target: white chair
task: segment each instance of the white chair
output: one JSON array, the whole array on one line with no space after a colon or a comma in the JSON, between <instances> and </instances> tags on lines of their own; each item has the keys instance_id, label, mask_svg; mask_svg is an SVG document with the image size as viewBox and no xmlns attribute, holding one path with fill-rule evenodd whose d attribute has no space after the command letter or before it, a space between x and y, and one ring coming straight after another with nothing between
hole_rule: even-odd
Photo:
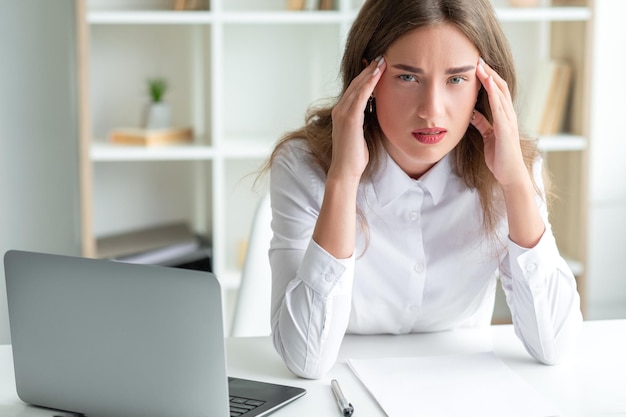
<instances>
[{"instance_id":1,"label":"white chair","mask_svg":"<svg viewBox=\"0 0 626 417\"><path fill-rule=\"evenodd\" d=\"M249 237L248 246L243 266L241 282L235 307L231 330L231 337L268 336L271 332L270 318L271 300L271 272L268 255L272 235L271 222L272 217L269 194L266 194L261 200L256 210Z\"/></svg>"}]
</instances>

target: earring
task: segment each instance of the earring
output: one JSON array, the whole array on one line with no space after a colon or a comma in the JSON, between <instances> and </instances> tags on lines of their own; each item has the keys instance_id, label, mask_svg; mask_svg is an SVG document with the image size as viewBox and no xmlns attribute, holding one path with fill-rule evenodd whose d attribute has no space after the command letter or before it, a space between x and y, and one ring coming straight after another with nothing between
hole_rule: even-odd
<instances>
[{"instance_id":1,"label":"earring","mask_svg":"<svg viewBox=\"0 0 626 417\"><path fill-rule=\"evenodd\" d=\"M371 96L370 97L368 101L369 108L369 112L372 113L373 111L373 105L372 105L374 98L375 97Z\"/></svg>"}]
</instances>

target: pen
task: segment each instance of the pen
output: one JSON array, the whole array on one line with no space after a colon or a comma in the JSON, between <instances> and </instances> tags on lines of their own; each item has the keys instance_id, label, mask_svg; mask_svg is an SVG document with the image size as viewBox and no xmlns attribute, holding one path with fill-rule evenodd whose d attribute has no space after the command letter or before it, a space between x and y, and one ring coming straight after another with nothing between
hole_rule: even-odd
<instances>
[{"instance_id":1,"label":"pen","mask_svg":"<svg viewBox=\"0 0 626 417\"><path fill-rule=\"evenodd\" d=\"M351 403L350 404L344 396L342 391L336 379L331 380L331 388L336 399L339 408L341 412L344 417L349 417L353 415L354 409Z\"/></svg>"}]
</instances>

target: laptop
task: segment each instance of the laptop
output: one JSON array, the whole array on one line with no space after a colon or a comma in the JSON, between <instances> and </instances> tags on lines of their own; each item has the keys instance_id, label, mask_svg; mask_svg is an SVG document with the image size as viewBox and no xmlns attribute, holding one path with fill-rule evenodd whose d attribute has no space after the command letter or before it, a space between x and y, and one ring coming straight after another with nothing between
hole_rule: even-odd
<instances>
[{"instance_id":1,"label":"laptop","mask_svg":"<svg viewBox=\"0 0 626 417\"><path fill-rule=\"evenodd\" d=\"M83 414L88 417L188 417L265 416L305 394L305 389L227 377L221 296L221 289L215 276L208 272L12 250L5 254L4 261L17 394L25 402L37 406Z\"/></svg>"}]
</instances>

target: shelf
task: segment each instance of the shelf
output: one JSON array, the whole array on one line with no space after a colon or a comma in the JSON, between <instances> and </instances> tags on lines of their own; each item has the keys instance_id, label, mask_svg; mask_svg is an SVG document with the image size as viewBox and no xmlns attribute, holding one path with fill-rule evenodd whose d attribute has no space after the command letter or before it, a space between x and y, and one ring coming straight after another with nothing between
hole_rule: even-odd
<instances>
[{"instance_id":1,"label":"shelf","mask_svg":"<svg viewBox=\"0 0 626 417\"><path fill-rule=\"evenodd\" d=\"M336 24L343 23L351 19L351 15L346 15L336 11L278 11L274 12L225 12L220 14L219 20L225 23L246 24Z\"/></svg>"},{"instance_id":2,"label":"shelf","mask_svg":"<svg viewBox=\"0 0 626 417\"><path fill-rule=\"evenodd\" d=\"M91 145L90 157L93 162L137 161L189 161L214 160L217 155L229 159L260 159L268 157L274 144L267 142L257 142L251 141L235 141L224 146L218 151L211 146L191 145L163 146L159 147L129 146L100 143Z\"/></svg>"},{"instance_id":3,"label":"shelf","mask_svg":"<svg viewBox=\"0 0 626 417\"><path fill-rule=\"evenodd\" d=\"M96 207L93 223L99 231L117 230L151 221L181 217L210 238L214 248L213 268L224 290L237 290L242 276L236 261L240 241L248 237L247 221L253 214L256 198L248 189L260 164L266 161L283 131L294 130L302 122L305 109L319 100L334 96L338 88L338 70L347 32L358 13L360 0L335 0L336 11L287 11L285 0L227 0L205 1L212 9L193 11L174 11L170 0L91 0L86 20L91 27L92 59L95 115L88 158L95 168L93 197ZM181 114L176 116L202 134L191 143L157 147L113 145L107 142L105 132L112 126L128 124L140 105L138 91L132 90L145 75L158 71L171 78L177 89L171 99ZM578 23L551 26L551 22L591 22L593 7L550 7L518 8L508 7L508 0L491 0L498 18L512 38L512 48L520 53L520 79L525 82L539 56L556 48L557 55L566 48L584 51L586 46L576 36L561 45L554 33L562 28L583 35ZM547 153L555 172L572 181L571 190L578 191L577 177L569 174L569 169L577 169L589 144L587 137L566 134L538 138L539 151ZM576 225L583 223L577 210L568 206L556 215L559 221L553 226L565 243L579 241ZM577 248L565 246L559 249L572 257L566 261L582 284L587 267L578 260L586 258ZM101 209L116 198L128 200L120 215ZM573 105L567 116L576 121L585 119ZM578 134L584 131L568 124L568 129ZM585 97L572 96L577 106ZM561 160L578 165L560 167ZM581 71L585 67L576 62L576 68ZM578 201L576 195L567 201ZM132 174L133 181L124 182Z\"/></svg>"},{"instance_id":4,"label":"shelf","mask_svg":"<svg viewBox=\"0 0 626 417\"><path fill-rule=\"evenodd\" d=\"M92 11L87 13L87 21L91 24L206 24L213 23L214 19L214 13L206 11Z\"/></svg>"},{"instance_id":5,"label":"shelf","mask_svg":"<svg viewBox=\"0 0 626 417\"><path fill-rule=\"evenodd\" d=\"M227 139L218 151L211 146L193 145L183 145L154 147L115 145L100 142L92 144L90 154L91 160L95 162L134 161L155 161L210 160L215 159L218 155L224 158L237 159L262 159L269 156L275 143L274 141L251 138ZM541 137L538 146L540 150L545 152L576 151L585 150L587 142L584 137L564 134L551 136Z\"/></svg>"},{"instance_id":6,"label":"shelf","mask_svg":"<svg viewBox=\"0 0 626 417\"><path fill-rule=\"evenodd\" d=\"M265 12L224 12L217 15L213 12L193 11L184 12L172 11L93 11L88 13L87 19L90 24L208 24L216 22L250 24L336 24L348 21L352 17L336 11L311 11L299 12L287 11Z\"/></svg>"},{"instance_id":7,"label":"shelf","mask_svg":"<svg viewBox=\"0 0 626 417\"><path fill-rule=\"evenodd\" d=\"M210 160L215 157L215 151L212 146L190 145L162 146L158 147L133 146L115 145L103 143L95 143L91 145L90 154L91 160L95 162L114 161L155 161Z\"/></svg>"},{"instance_id":8,"label":"shelf","mask_svg":"<svg viewBox=\"0 0 626 417\"><path fill-rule=\"evenodd\" d=\"M564 259L572 271L573 275L576 276L581 276L584 272L584 267L582 263L580 262L564 256Z\"/></svg>"},{"instance_id":9,"label":"shelf","mask_svg":"<svg viewBox=\"0 0 626 417\"><path fill-rule=\"evenodd\" d=\"M537 7L533 8L496 8L497 17L503 22L542 22L565 21L588 21L591 17L591 10L587 7Z\"/></svg>"},{"instance_id":10,"label":"shelf","mask_svg":"<svg viewBox=\"0 0 626 417\"><path fill-rule=\"evenodd\" d=\"M234 11L217 13L210 11L178 11L157 10L153 11L90 11L87 15L87 21L91 24L208 24L219 22L235 24L338 24L351 22L356 15L357 11L345 13L338 11L278 11L248 12ZM591 10L587 7L552 7L518 8L496 7L496 13L501 22L538 22L561 21L585 21L591 19Z\"/></svg>"},{"instance_id":11,"label":"shelf","mask_svg":"<svg viewBox=\"0 0 626 417\"><path fill-rule=\"evenodd\" d=\"M580 151L586 149L587 141L584 137L575 135L563 134L558 135L546 136L540 137L538 144L539 150L545 152L574 151Z\"/></svg>"}]
</instances>

